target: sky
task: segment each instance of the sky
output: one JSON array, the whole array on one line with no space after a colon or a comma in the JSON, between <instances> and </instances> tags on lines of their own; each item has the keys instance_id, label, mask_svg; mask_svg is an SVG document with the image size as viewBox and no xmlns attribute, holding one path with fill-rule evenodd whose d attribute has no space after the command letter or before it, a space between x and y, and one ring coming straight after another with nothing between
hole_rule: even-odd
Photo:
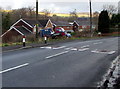
<instances>
[{"instance_id":1,"label":"sky","mask_svg":"<svg viewBox=\"0 0 120 89\"><path fill-rule=\"evenodd\" d=\"M47 9L54 13L68 13L74 10L75 8L77 12L88 12L89 10L89 0L58 0L60 1L56 0L38 0L39 2L39 11L42 11L43 9ZM37 0L0 0L0 7L4 8L5 9L16 9L24 7L32 6L35 7L35 1ZM118 4L118 3L120 0L91 0L92 2L92 6L93 12L97 11L101 11L104 4L105 5L115 5L117 8Z\"/></svg>"}]
</instances>

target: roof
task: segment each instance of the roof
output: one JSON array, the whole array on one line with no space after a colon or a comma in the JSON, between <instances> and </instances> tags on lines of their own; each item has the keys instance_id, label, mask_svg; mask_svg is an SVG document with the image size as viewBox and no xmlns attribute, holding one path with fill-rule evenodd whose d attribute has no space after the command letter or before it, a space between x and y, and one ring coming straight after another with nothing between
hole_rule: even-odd
<instances>
[{"instance_id":1,"label":"roof","mask_svg":"<svg viewBox=\"0 0 120 89\"><path fill-rule=\"evenodd\" d=\"M49 19L44 20L40 20L36 21L35 19L22 19L25 21L31 25L31 26L35 26L37 23L39 26L40 27L45 27L47 23L49 20Z\"/></svg>"},{"instance_id":2,"label":"roof","mask_svg":"<svg viewBox=\"0 0 120 89\"><path fill-rule=\"evenodd\" d=\"M15 27L16 29L22 33L22 34L27 35L31 34L32 33L23 27L19 26L20 27Z\"/></svg>"},{"instance_id":3,"label":"roof","mask_svg":"<svg viewBox=\"0 0 120 89\"><path fill-rule=\"evenodd\" d=\"M88 26L90 25L90 21L89 20L85 21L81 21L77 20L76 22L81 26L85 25ZM92 23L93 26L96 24Z\"/></svg>"},{"instance_id":4,"label":"roof","mask_svg":"<svg viewBox=\"0 0 120 89\"><path fill-rule=\"evenodd\" d=\"M44 28L49 20L48 19L46 20L38 20L39 24L40 23Z\"/></svg>"},{"instance_id":5,"label":"roof","mask_svg":"<svg viewBox=\"0 0 120 89\"><path fill-rule=\"evenodd\" d=\"M54 24L58 26L72 26L68 23L70 22L64 21L53 21Z\"/></svg>"},{"instance_id":6,"label":"roof","mask_svg":"<svg viewBox=\"0 0 120 89\"><path fill-rule=\"evenodd\" d=\"M40 27L43 27L40 22L39 22L34 19L22 19L31 25L32 26L34 27L37 23Z\"/></svg>"}]
</instances>

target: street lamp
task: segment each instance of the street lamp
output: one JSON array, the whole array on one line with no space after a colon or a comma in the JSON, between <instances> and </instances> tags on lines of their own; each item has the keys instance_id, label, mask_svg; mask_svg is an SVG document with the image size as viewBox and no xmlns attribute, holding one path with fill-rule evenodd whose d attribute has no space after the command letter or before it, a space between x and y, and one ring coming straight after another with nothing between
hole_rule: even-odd
<instances>
[{"instance_id":1,"label":"street lamp","mask_svg":"<svg viewBox=\"0 0 120 89\"><path fill-rule=\"evenodd\" d=\"M90 8L90 26L91 38L92 36L92 11L91 0L89 0Z\"/></svg>"},{"instance_id":2,"label":"street lamp","mask_svg":"<svg viewBox=\"0 0 120 89\"><path fill-rule=\"evenodd\" d=\"M37 25L38 17L38 0L36 0L36 38L38 38L38 23Z\"/></svg>"}]
</instances>

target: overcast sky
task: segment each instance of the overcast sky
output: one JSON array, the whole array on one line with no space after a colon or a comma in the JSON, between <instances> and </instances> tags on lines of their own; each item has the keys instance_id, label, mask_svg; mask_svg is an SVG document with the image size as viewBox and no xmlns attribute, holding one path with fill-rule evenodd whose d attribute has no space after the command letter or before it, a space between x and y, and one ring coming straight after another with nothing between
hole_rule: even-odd
<instances>
[{"instance_id":1,"label":"overcast sky","mask_svg":"<svg viewBox=\"0 0 120 89\"><path fill-rule=\"evenodd\" d=\"M54 13L69 13L69 12L74 10L75 8L77 11L78 12L88 12L89 10L89 5L88 1L90 0L58 0L60 1L56 0L38 0L39 2L39 11L42 11L44 9L48 9L52 11ZM0 0L0 7L4 8L5 9L11 9L9 8L14 9L16 9L24 7L33 6L34 8L35 4L35 1L37 0ZM118 5L118 1L120 1L120 0L91 0L92 2L92 7L93 11L101 11L104 4L105 5L107 4L114 5L117 7Z\"/></svg>"}]
</instances>

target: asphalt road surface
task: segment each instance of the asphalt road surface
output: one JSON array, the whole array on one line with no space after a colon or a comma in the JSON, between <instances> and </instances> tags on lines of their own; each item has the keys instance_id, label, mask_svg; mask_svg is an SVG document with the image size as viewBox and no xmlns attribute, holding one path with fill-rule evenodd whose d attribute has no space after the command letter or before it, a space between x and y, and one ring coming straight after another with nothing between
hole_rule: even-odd
<instances>
[{"instance_id":1,"label":"asphalt road surface","mask_svg":"<svg viewBox=\"0 0 120 89\"><path fill-rule=\"evenodd\" d=\"M2 74L2 79L3 87L95 87L99 81L101 81L105 73L106 73L110 66L112 61L119 55L118 52L118 37L113 37L115 38L109 38L96 40L82 41L76 41L64 43L61 43L54 45L43 47L32 48L8 52L4 52L3 55L2 67L2 71L0 71L0 74Z\"/></svg>"}]
</instances>

